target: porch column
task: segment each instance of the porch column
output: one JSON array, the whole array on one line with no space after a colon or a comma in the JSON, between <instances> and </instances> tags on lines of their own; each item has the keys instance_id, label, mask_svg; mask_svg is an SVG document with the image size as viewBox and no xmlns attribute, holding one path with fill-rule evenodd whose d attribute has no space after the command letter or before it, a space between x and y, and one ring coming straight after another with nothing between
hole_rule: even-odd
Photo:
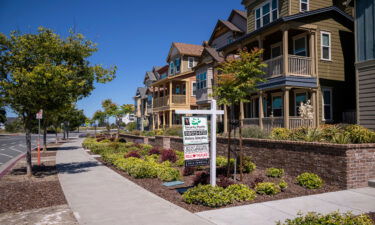
<instances>
[{"instance_id":1,"label":"porch column","mask_svg":"<svg viewBox=\"0 0 375 225\"><path fill-rule=\"evenodd\" d=\"M169 113L169 127L172 127L173 123L172 117L173 115L172 114L172 110L170 110Z\"/></svg>"},{"instance_id":2,"label":"porch column","mask_svg":"<svg viewBox=\"0 0 375 225\"><path fill-rule=\"evenodd\" d=\"M286 27L283 31L283 62L284 74L287 75L288 75L289 70L288 65L288 31Z\"/></svg>"},{"instance_id":3,"label":"porch column","mask_svg":"<svg viewBox=\"0 0 375 225\"><path fill-rule=\"evenodd\" d=\"M166 114L164 110L163 112L163 127L165 130L166 126Z\"/></svg>"},{"instance_id":4,"label":"porch column","mask_svg":"<svg viewBox=\"0 0 375 225\"><path fill-rule=\"evenodd\" d=\"M191 93L190 95L190 89L189 82L187 81L185 81L185 104L188 105L189 105Z\"/></svg>"},{"instance_id":5,"label":"porch column","mask_svg":"<svg viewBox=\"0 0 375 225\"><path fill-rule=\"evenodd\" d=\"M152 117L152 130L155 130L155 116L152 112L151 117L152 115L151 119Z\"/></svg>"},{"instance_id":6,"label":"porch column","mask_svg":"<svg viewBox=\"0 0 375 225\"><path fill-rule=\"evenodd\" d=\"M159 130L161 126L161 115L159 112L157 115L158 120L157 123L158 124L157 127Z\"/></svg>"},{"instance_id":7,"label":"porch column","mask_svg":"<svg viewBox=\"0 0 375 225\"><path fill-rule=\"evenodd\" d=\"M228 133L228 114L227 105L224 105L224 113L223 118L224 116L223 120L224 124L224 132L225 134Z\"/></svg>"},{"instance_id":8,"label":"porch column","mask_svg":"<svg viewBox=\"0 0 375 225\"><path fill-rule=\"evenodd\" d=\"M283 101L283 108L284 124L284 128L289 128L289 92L290 88L288 87L287 87L283 89L285 90L284 91L283 96L284 96Z\"/></svg>"},{"instance_id":9,"label":"porch column","mask_svg":"<svg viewBox=\"0 0 375 225\"><path fill-rule=\"evenodd\" d=\"M259 125L260 129L263 129L263 119L264 115L263 108L263 92L261 91L259 95Z\"/></svg>"},{"instance_id":10,"label":"porch column","mask_svg":"<svg viewBox=\"0 0 375 225\"><path fill-rule=\"evenodd\" d=\"M310 33L309 46L310 51L311 65L311 69L310 67L311 74L312 76L316 76L315 63L316 58L315 47L315 31L311 31Z\"/></svg>"},{"instance_id":11,"label":"porch column","mask_svg":"<svg viewBox=\"0 0 375 225\"><path fill-rule=\"evenodd\" d=\"M311 103L313 107L314 112L313 115L314 119L313 117L313 125L314 127L318 127L319 125L319 109L317 101L317 90L313 89L311 92Z\"/></svg>"},{"instance_id":12,"label":"porch column","mask_svg":"<svg viewBox=\"0 0 375 225\"><path fill-rule=\"evenodd\" d=\"M169 105L172 105L172 97L173 93L172 89L173 89L172 81L170 81L169 84Z\"/></svg>"}]
</instances>

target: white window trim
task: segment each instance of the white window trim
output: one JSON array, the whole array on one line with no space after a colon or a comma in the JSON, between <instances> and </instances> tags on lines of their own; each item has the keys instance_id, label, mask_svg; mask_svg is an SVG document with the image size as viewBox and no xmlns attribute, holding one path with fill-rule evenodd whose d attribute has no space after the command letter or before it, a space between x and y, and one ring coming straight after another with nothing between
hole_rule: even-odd
<instances>
[{"instance_id":1,"label":"white window trim","mask_svg":"<svg viewBox=\"0 0 375 225\"><path fill-rule=\"evenodd\" d=\"M197 82L196 81L192 81L191 84L191 96L197 96L195 95L194 94L194 83L196 86L196 93L197 91Z\"/></svg>"},{"instance_id":2,"label":"white window trim","mask_svg":"<svg viewBox=\"0 0 375 225\"><path fill-rule=\"evenodd\" d=\"M331 33L326 31L321 31L321 47L320 45L321 49L320 47L321 53L321 60L328 61L332 61L332 56L331 52L332 48L331 41ZM329 47L329 58L327 59L323 58L323 47ZM324 46L323 43L323 35L326 34L329 36L329 46Z\"/></svg>"},{"instance_id":3,"label":"white window trim","mask_svg":"<svg viewBox=\"0 0 375 225\"><path fill-rule=\"evenodd\" d=\"M190 69L194 67L194 64L195 61L194 57L188 57L188 68ZM192 63L193 61L192 65L193 64L191 67L190 64L190 59L192 59Z\"/></svg>"},{"instance_id":4,"label":"white window trim","mask_svg":"<svg viewBox=\"0 0 375 225\"><path fill-rule=\"evenodd\" d=\"M333 89L329 87L322 87L321 90L322 99L321 97L322 103L322 121L332 121L333 119L333 100L332 95L333 91L332 91ZM330 101L331 99L330 108L330 115L331 119L325 119L324 114L325 114L324 109L324 91L329 91L330 93Z\"/></svg>"},{"instance_id":5,"label":"white window trim","mask_svg":"<svg viewBox=\"0 0 375 225\"><path fill-rule=\"evenodd\" d=\"M276 97L280 97L282 101L281 110L281 117L283 117L284 113L284 101L283 94L282 92L279 92L275 93L271 93L271 105L270 103L271 109L271 114L273 114L273 98Z\"/></svg>"},{"instance_id":6,"label":"white window trim","mask_svg":"<svg viewBox=\"0 0 375 225\"><path fill-rule=\"evenodd\" d=\"M304 38L305 40L306 58L308 56L308 52L307 39L307 35L306 33L302 33L304 34L300 34L295 36L293 36L292 40L293 38L293 55L296 55L295 42L297 39Z\"/></svg>"},{"instance_id":7,"label":"white window trim","mask_svg":"<svg viewBox=\"0 0 375 225\"><path fill-rule=\"evenodd\" d=\"M306 96L306 100L310 100L308 98L308 92L304 90L295 90L294 93L294 106L295 104L294 111L294 115L297 116L298 116L297 106L298 108L299 104L298 106L296 100L296 95L299 94L304 93Z\"/></svg>"},{"instance_id":8,"label":"white window trim","mask_svg":"<svg viewBox=\"0 0 375 225\"><path fill-rule=\"evenodd\" d=\"M307 3L307 7L306 11L303 11L302 8L302 0L299 1L300 5L299 3L300 8L300 12L305 12L309 11L309 5L310 1L309 0L305 0L307 1L306 5Z\"/></svg>"},{"instance_id":9,"label":"white window trim","mask_svg":"<svg viewBox=\"0 0 375 225\"><path fill-rule=\"evenodd\" d=\"M262 19L264 15L263 14L263 6L269 3L270 5L270 10L268 14L270 14L270 23L279 18L279 3L280 2L276 1L277 6L276 8L277 14L277 18L275 19L273 17L272 11L273 13L272 6L272 0L269 0L265 2L260 4L255 7L253 12L254 14L254 19L255 21L254 26L255 30L256 30L263 27L263 19ZM255 22L257 21L256 14L256 10L259 9L260 9L260 27L257 27L257 23ZM267 15L266 13L265 15Z\"/></svg>"},{"instance_id":10,"label":"white window trim","mask_svg":"<svg viewBox=\"0 0 375 225\"><path fill-rule=\"evenodd\" d=\"M269 47L271 47L271 58L272 56L272 50L275 48L280 47L280 52L282 56L283 54L282 42L278 42L274 44L273 44ZM275 58L277 57L272 57Z\"/></svg>"}]
</instances>

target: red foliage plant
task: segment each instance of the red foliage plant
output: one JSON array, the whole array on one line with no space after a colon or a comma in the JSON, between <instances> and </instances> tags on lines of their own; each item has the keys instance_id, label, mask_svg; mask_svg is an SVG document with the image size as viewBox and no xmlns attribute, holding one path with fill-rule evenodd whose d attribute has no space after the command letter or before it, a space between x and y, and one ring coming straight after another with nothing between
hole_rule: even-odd
<instances>
[{"instance_id":1,"label":"red foliage plant","mask_svg":"<svg viewBox=\"0 0 375 225\"><path fill-rule=\"evenodd\" d=\"M128 158L132 157L137 158L141 158L141 155L136 151L132 151L130 152L124 155L126 156L123 157Z\"/></svg>"},{"instance_id":2,"label":"red foliage plant","mask_svg":"<svg viewBox=\"0 0 375 225\"><path fill-rule=\"evenodd\" d=\"M219 186L225 188L235 183L232 179L229 178L224 176L220 176L218 181L217 184Z\"/></svg>"},{"instance_id":3,"label":"red foliage plant","mask_svg":"<svg viewBox=\"0 0 375 225\"><path fill-rule=\"evenodd\" d=\"M164 149L161 154L161 158L162 162L167 161L169 161L173 163L177 161L177 156L174 150L170 149Z\"/></svg>"},{"instance_id":4,"label":"red foliage plant","mask_svg":"<svg viewBox=\"0 0 375 225\"><path fill-rule=\"evenodd\" d=\"M148 154L150 155L157 154L155 155L160 155L161 154L161 150L157 147L153 147L149 152Z\"/></svg>"},{"instance_id":5,"label":"red foliage plant","mask_svg":"<svg viewBox=\"0 0 375 225\"><path fill-rule=\"evenodd\" d=\"M189 176L194 174L196 170L196 168L194 167L185 167L183 171L183 176Z\"/></svg>"},{"instance_id":6,"label":"red foliage plant","mask_svg":"<svg viewBox=\"0 0 375 225\"><path fill-rule=\"evenodd\" d=\"M100 142L106 139L104 137L100 137L95 140L98 142Z\"/></svg>"},{"instance_id":7,"label":"red foliage plant","mask_svg":"<svg viewBox=\"0 0 375 225\"><path fill-rule=\"evenodd\" d=\"M260 175L256 177L250 182L250 187L253 187L254 188L258 182L259 183L260 183L264 181L264 177Z\"/></svg>"},{"instance_id":8,"label":"red foliage plant","mask_svg":"<svg viewBox=\"0 0 375 225\"><path fill-rule=\"evenodd\" d=\"M210 177L209 173L205 172L201 172L197 173L195 177L193 182L195 186L199 184L200 184L204 185L209 184Z\"/></svg>"}]
</instances>

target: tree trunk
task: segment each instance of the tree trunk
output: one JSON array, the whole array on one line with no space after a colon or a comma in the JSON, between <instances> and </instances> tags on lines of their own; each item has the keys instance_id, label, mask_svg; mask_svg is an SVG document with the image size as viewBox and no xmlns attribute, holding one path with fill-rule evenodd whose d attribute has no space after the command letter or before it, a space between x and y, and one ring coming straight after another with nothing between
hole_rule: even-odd
<instances>
[{"instance_id":1,"label":"tree trunk","mask_svg":"<svg viewBox=\"0 0 375 225\"><path fill-rule=\"evenodd\" d=\"M242 131L243 123L243 104L241 101L240 105L239 122L240 122L239 127L239 139L240 157L240 181L244 180L243 179L243 154L244 156L243 149Z\"/></svg>"},{"instance_id":2,"label":"tree trunk","mask_svg":"<svg viewBox=\"0 0 375 225\"><path fill-rule=\"evenodd\" d=\"M47 149L47 129L45 126L43 129L43 151L45 152Z\"/></svg>"},{"instance_id":3,"label":"tree trunk","mask_svg":"<svg viewBox=\"0 0 375 225\"><path fill-rule=\"evenodd\" d=\"M66 133L64 128L63 133L63 138L65 141L66 137Z\"/></svg>"},{"instance_id":4,"label":"tree trunk","mask_svg":"<svg viewBox=\"0 0 375 225\"><path fill-rule=\"evenodd\" d=\"M26 127L26 146L27 150L26 155L26 159L27 164L26 166L27 170L27 174L30 178L32 175L32 166L31 149L31 133L30 128ZM28 125L29 124L25 125L28 126Z\"/></svg>"},{"instance_id":5,"label":"tree trunk","mask_svg":"<svg viewBox=\"0 0 375 225\"><path fill-rule=\"evenodd\" d=\"M58 144L58 136L57 127L55 130L55 143Z\"/></svg>"},{"instance_id":6,"label":"tree trunk","mask_svg":"<svg viewBox=\"0 0 375 225\"><path fill-rule=\"evenodd\" d=\"M94 129L95 139L97 135L97 127L98 126L94 125Z\"/></svg>"},{"instance_id":7,"label":"tree trunk","mask_svg":"<svg viewBox=\"0 0 375 225\"><path fill-rule=\"evenodd\" d=\"M227 148L227 177L231 176L230 175L230 165L231 149L231 134L232 130L231 117L231 110L230 106L225 106L228 108L227 112L227 117L229 117L228 121L229 121L228 133L227 146L228 150Z\"/></svg>"}]
</instances>

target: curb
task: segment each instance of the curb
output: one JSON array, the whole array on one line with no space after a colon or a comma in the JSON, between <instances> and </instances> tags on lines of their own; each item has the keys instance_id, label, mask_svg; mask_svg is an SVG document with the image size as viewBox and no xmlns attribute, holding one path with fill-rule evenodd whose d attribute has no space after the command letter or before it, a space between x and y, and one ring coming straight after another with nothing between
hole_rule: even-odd
<instances>
[{"instance_id":1,"label":"curb","mask_svg":"<svg viewBox=\"0 0 375 225\"><path fill-rule=\"evenodd\" d=\"M21 153L20 155L15 157L9 161L6 164L5 163L3 167L6 167L1 171L0 172L0 179L7 174L12 167L20 160L26 156L26 151L25 153ZM35 148L34 148L30 151L34 151L37 149Z\"/></svg>"}]
</instances>

